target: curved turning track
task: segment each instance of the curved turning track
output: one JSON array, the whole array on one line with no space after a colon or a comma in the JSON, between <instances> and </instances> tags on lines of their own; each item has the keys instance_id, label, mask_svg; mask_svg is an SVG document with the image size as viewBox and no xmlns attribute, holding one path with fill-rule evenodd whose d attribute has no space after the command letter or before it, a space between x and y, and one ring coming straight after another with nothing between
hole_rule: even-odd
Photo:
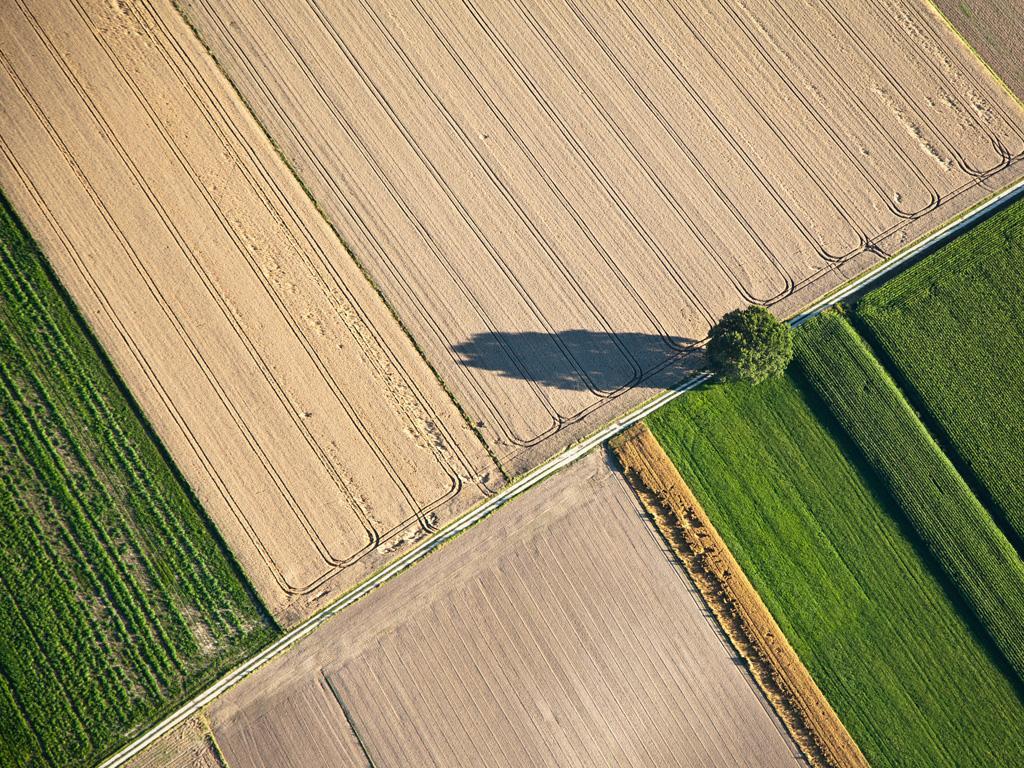
<instances>
[{"instance_id":1,"label":"curved turning track","mask_svg":"<svg viewBox=\"0 0 1024 768\"><path fill-rule=\"evenodd\" d=\"M1024 159L1024 114L918 0L833 0L779 4L768 0L597 4L571 0L416 0L396 6L383 0L178 0L177 4L269 135L471 418L498 461L518 475L684 376L679 365L722 313L755 302L787 314L918 238L1005 183Z\"/></svg>"}]
</instances>

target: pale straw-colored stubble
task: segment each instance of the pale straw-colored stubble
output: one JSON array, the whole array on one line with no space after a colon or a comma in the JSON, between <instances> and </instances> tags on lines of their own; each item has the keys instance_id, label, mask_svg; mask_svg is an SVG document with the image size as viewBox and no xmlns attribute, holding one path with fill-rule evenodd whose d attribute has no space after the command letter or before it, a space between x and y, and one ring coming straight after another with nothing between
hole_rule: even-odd
<instances>
[{"instance_id":1,"label":"pale straw-colored stubble","mask_svg":"<svg viewBox=\"0 0 1024 768\"><path fill-rule=\"evenodd\" d=\"M496 452L514 473L528 468L685 374L687 361L672 356L703 338L711 322L734 306L761 300L786 315L910 243L1013 180L1019 172L1024 115L951 32L918 0L661 3L628 3L617 0L416 0L396 5L378 0L182 0L183 10L333 223L346 239Z\"/></svg>"},{"instance_id":2,"label":"pale straw-colored stubble","mask_svg":"<svg viewBox=\"0 0 1024 768\"><path fill-rule=\"evenodd\" d=\"M203 716L196 716L184 722L173 731L162 737L127 763L127 768L226 768L220 756L207 723Z\"/></svg>"}]
</instances>

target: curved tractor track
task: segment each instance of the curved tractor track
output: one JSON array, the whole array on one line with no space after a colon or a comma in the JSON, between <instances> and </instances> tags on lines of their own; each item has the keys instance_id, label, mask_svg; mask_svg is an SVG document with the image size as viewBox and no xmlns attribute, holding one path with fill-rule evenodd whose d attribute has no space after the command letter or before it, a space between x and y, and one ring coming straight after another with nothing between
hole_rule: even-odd
<instances>
[{"instance_id":1,"label":"curved tractor track","mask_svg":"<svg viewBox=\"0 0 1024 768\"><path fill-rule=\"evenodd\" d=\"M301 620L379 566L392 554L486 495L485 476L498 473L457 410L267 141L177 12L162 0L113 5L99 0L13 0L0 39L0 75L7 98L0 110L0 183L97 335L147 417L273 614L286 626Z\"/></svg>"},{"instance_id":2,"label":"curved tractor track","mask_svg":"<svg viewBox=\"0 0 1024 768\"><path fill-rule=\"evenodd\" d=\"M182 10L318 203L391 304L503 464L521 472L682 376L688 358L717 317L736 306L760 302L786 314L889 256L1013 179L1024 152L1024 113L943 23L917 0L830 0L826 3L717 0L705 4L494 0L414 0L397 9L382 0L181 0Z\"/></svg>"}]
</instances>

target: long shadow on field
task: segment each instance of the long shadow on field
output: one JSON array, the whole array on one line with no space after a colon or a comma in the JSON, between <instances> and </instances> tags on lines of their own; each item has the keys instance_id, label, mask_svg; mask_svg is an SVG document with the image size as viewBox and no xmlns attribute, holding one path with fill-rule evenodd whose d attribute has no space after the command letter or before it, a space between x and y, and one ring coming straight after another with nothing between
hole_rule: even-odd
<instances>
[{"instance_id":1,"label":"long shadow on field","mask_svg":"<svg viewBox=\"0 0 1024 768\"><path fill-rule=\"evenodd\" d=\"M536 332L480 333L453 347L459 363L470 367L495 372L502 377L534 382L544 387L579 391L590 389L608 392L632 385L652 372L666 369L666 382L673 377L670 368L679 368L675 363L681 351L694 343L694 339L639 333L612 333L573 329L554 334Z\"/></svg>"}]
</instances>

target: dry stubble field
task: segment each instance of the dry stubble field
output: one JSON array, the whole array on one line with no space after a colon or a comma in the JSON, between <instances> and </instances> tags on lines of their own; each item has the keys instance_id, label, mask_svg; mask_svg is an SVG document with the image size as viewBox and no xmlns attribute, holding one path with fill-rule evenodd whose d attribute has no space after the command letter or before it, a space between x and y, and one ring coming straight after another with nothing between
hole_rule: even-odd
<instances>
[{"instance_id":1,"label":"dry stubble field","mask_svg":"<svg viewBox=\"0 0 1024 768\"><path fill-rule=\"evenodd\" d=\"M485 493L480 481L495 470L459 413L168 0L11 0L0 33L0 184L45 252L165 445L268 605L282 623L291 623L414 538L478 500Z\"/></svg>"},{"instance_id":2,"label":"dry stubble field","mask_svg":"<svg viewBox=\"0 0 1024 768\"><path fill-rule=\"evenodd\" d=\"M926 3L916 0L713 0L705 3L556 0L409 0L181 0L181 7L253 110L504 462L520 471L683 374L688 350L728 308L757 301L789 312L905 245L1014 178L1024 149L1024 114Z\"/></svg>"},{"instance_id":3,"label":"dry stubble field","mask_svg":"<svg viewBox=\"0 0 1024 768\"><path fill-rule=\"evenodd\" d=\"M126 768L227 768L221 760L213 741L213 737L205 721L197 717L184 722L171 732L163 736L145 751L128 762Z\"/></svg>"},{"instance_id":4,"label":"dry stubble field","mask_svg":"<svg viewBox=\"0 0 1024 768\"><path fill-rule=\"evenodd\" d=\"M671 560L624 479L598 450L483 522L416 567L369 595L288 655L250 677L212 706L211 721L218 744L232 768L359 766L415 766L797 766L801 759L678 566Z\"/></svg>"}]
</instances>

